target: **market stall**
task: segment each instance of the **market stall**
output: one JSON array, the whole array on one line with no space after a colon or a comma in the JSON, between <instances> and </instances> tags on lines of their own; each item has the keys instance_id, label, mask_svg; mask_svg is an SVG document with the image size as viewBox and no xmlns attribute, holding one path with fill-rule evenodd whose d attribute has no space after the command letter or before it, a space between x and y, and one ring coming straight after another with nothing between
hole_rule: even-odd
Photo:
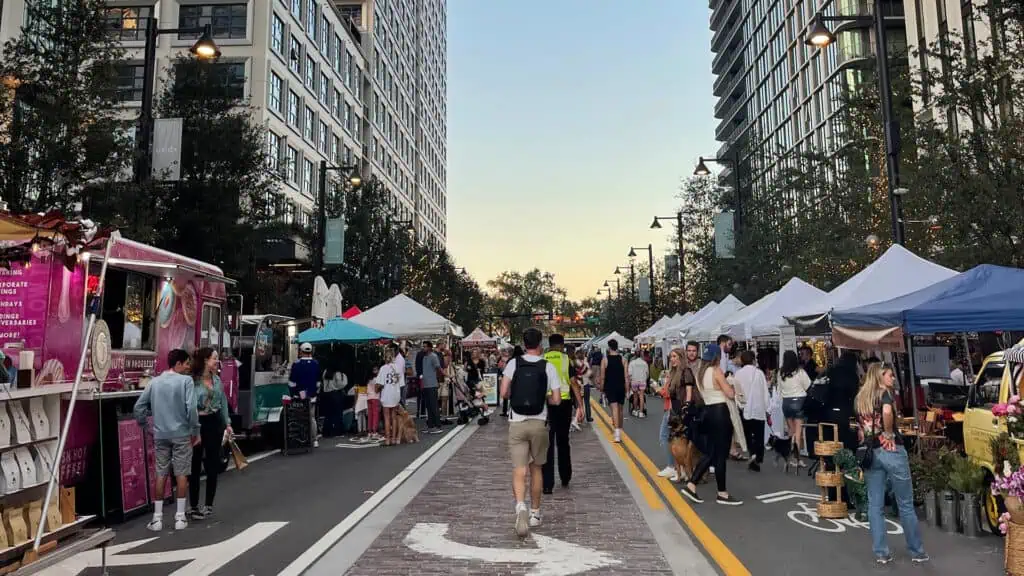
<instances>
[{"instance_id":1,"label":"market stall","mask_svg":"<svg viewBox=\"0 0 1024 576\"><path fill-rule=\"evenodd\" d=\"M818 301L827 294L795 276L776 292L772 293L769 300L761 299L761 305L751 305L744 310L744 314L722 323L722 332L738 340L749 340L763 338L780 338L780 327L786 324L784 316L808 302Z\"/></svg>"},{"instance_id":2,"label":"market stall","mask_svg":"<svg viewBox=\"0 0 1024 576\"><path fill-rule=\"evenodd\" d=\"M653 344L657 333L660 329L673 321L673 319L667 316L663 316L659 320L632 339L639 344Z\"/></svg>"},{"instance_id":3,"label":"market stall","mask_svg":"<svg viewBox=\"0 0 1024 576\"><path fill-rule=\"evenodd\" d=\"M448 337L463 337L463 332L461 327L417 302L404 294L400 294L352 318L352 322L384 332L393 334L397 338L413 340Z\"/></svg>"},{"instance_id":4,"label":"market stall","mask_svg":"<svg viewBox=\"0 0 1024 576\"><path fill-rule=\"evenodd\" d=\"M461 344L464 349L475 349L498 350L498 343L497 339L487 335L482 329L476 328L470 335L461 340Z\"/></svg>"},{"instance_id":5,"label":"market stall","mask_svg":"<svg viewBox=\"0 0 1024 576\"><path fill-rule=\"evenodd\" d=\"M731 294L725 298L712 310L697 321L692 323L681 331L684 340L695 340L699 342L714 342L720 334L719 328L722 321L727 319L738 312L746 308L745 304Z\"/></svg>"}]
</instances>

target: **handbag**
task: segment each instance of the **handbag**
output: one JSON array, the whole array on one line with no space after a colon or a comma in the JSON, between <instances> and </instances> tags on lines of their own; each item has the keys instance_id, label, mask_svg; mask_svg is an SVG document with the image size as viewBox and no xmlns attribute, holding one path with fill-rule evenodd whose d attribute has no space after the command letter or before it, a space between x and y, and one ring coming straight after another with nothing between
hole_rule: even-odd
<instances>
[{"instance_id":1,"label":"handbag","mask_svg":"<svg viewBox=\"0 0 1024 576\"><path fill-rule=\"evenodd\" d=\"M228 440L228 443L230 448L233 461L236 469L240 471L249 465L247 459L238 446L233 438Z\"/></svg>"}]
</instances>

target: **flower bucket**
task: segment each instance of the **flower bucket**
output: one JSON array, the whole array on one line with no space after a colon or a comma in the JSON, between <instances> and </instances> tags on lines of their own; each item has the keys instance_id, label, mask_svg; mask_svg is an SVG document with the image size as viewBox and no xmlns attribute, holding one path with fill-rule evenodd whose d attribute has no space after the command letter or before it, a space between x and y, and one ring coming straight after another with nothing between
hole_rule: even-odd
<instances>
[{"instance_id":1,"label":"flower bucket","mask_svg":"<svg viewBox=\"0 0 1024 576\"><path fill-rule=\"evenodd\" d=\"M957 493L950 490L944 490L938 494L938 505L940 522L940 526L945 533L957 533L957 520L958 514Z\"/></svg>"},{"instance_id":2,"label":"flower bucket","mask_svg":"<svg viewBox=\"0 0 1024 576\"><path fill-rule=\"evenodd\" d=\"M958 514L960 529L963 534L970 538L976 538L981 534L980 505L977 494L960 494L958 506Z\"/></svg>"},{"instance_id":3,"label":"flower bucket","mask_svg":"<svg viewBox=\"0 0 1024 576\"><path fill-rule=\"evenodd\" d=\"M933 491L928 491L924 496L924 500L925 518L926 522L934 526L938 526L939 524L937 497L936 493Z\"/></svg>"}]
</instances>

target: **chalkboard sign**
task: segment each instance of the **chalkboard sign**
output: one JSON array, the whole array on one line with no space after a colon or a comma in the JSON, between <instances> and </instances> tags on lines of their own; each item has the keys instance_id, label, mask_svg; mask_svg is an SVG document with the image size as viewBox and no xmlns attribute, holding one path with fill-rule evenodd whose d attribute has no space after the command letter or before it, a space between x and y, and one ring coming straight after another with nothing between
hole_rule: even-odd
<instances>
[{"instance_id":1,"label":"chalkboard sign","mask_svg":"<svg viewBox=\"0 0 1024 576\"><path fill-rule=\"evenodd\" d=\"M313 441L311 431L311 420L310 415L311 405L309 399L305 400L293 398L284 408L284 454L308 452L311 448Z\"/></svg>"}]
</instances>

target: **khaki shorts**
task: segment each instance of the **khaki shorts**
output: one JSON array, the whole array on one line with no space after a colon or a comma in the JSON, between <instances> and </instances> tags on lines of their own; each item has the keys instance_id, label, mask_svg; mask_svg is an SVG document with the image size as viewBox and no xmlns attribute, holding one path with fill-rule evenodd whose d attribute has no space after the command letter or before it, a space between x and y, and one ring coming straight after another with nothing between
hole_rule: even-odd
<instances>
[{"instance_id":1,"label":"khaki shorts","mask_svg":"<svg viewBox=\"0 0 1024 576\"><path fill-rule=\"evenodd\" d=\"M546 463L547 454L549 443L549 437L545 420L529 419L528 420L510 423L509 428L509 449L512 461L513 467L518 468L526 467L532 464L540 466Z\"/></svg>"}]
</instances>

